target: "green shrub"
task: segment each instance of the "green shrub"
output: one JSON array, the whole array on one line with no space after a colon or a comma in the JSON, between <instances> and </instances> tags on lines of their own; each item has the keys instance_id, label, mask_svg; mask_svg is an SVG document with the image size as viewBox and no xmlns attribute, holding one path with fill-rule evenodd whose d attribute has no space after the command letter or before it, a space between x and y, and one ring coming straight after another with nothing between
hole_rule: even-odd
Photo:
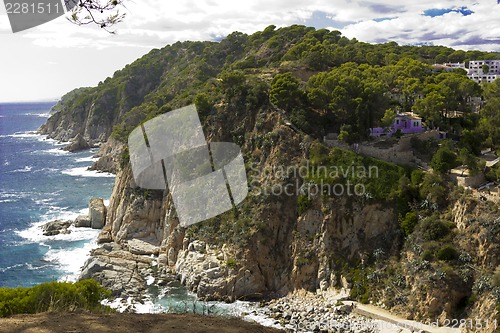
<instances>
[{"instance_id":1,"label":"green shrub","mask_svg":"<svg viewBox=\"0 0 500 333\"><path fill-rule=\"evenodd\" d=\"M299 216L306 212L311 206L312 202L312 199L307 195L299 195L297 199L297 208L298 214Z\"/></svg>"},{"instance_id":2,"label":"green shrub","mask_svg":"<svg viewBox=\"0 0 500 333\"><path fill-rule=\"evenodd\" d=\"M455 167L460 163L457 161L457 157L455 153L448 147L444 145L435 153L431 161L431 167L436 171L443 174L448 172L451 169Z\"/></svg>"},{"instance_id":3,"label":"green shrub","mask_svg":"<svg viewBox=\"0 0 500 333\"><path fill-rule=\"evenodd\" d=\"M418 217L416 213L414 212L407 212L405 216L401 221L400 224L401 228L405 235L406 236L410 235L414 230L418 222Z\"/></svg>"},{"instance_id":4,"label":"green shrub","mask_svg":"<svg viewBox=\"0 0 500 333\"><path fill-rule=\"evenodd\" d=\"M236 268L238 264L236 259L232 258L228 258L226 262L226 266L227 266L232 269L235 269Z\"/></svg>"},{"instance_id":5,"label":"green shrub","mask_svg":"<svg viewBox=\"0 0 500 333\"><path fill-rule=\"evenodd\" d=\"M429 249L428 249L424 251L422 255L422 260L424 260L429 261L429 262L433 260L434 256L433 251Z\"/></svg>"},{"instance_id":6,"label":"green shrub","mask_svg":"<svg viewBox=\"0 0 500 333\"><path fill-rule=\"evenodd\" d=\"M83 280L75 283L63 282L53 282L45 283L29 288L0 288L0 317L4 317L17 314L31 314L48 311L63 312L70 312L80 310L102 313L112 311L110 307L103 306L100 302L111 295L111 292L102 287L94 280Z\"/></svg>"},{"instance_id":7,"label":"green shrub","mask_svg":"<svg viewBox=\"0 0 500 333\"><path fill-rule=\"evenodd\" d=\"M459 255L458 251L452 246L450 245L444 245L437 253L437 257L439 260L448 261L454 260L458 259Z\"/></svg>"},{"instance_id":8,"label":"green shrub","mask_svg":"<svg viewBox=\"0 0 500 333\"><path fill-rule=\"evenodd\" d=\"M127 146L121 153L120 156L120 168L122 169L126 168L125 167L129 162L130 159L129 150Z\"/></svg>"},{"instance_id":9,"label":"green shrub","mask_svg":"<svg viewBox=\"0 0 500 333\"><path fill-rule=\"evenodd\" d=\"M493 282L494 286L499 287L500 287L500 268L497 268L495 273L493 277Z\"/></svg>"},{"instance_id":10,"label":"green shrub","mask_svg":"<svg viewBox=\"0 0 500 333\"><path fill-rule=\"evenodd\" d=\"M429 241L438 240L449 234L450 230L449 226L447 224L440 220L430 217L423 221L421 225L422 235L425 241Z\"/></svg>"}]
</instances>

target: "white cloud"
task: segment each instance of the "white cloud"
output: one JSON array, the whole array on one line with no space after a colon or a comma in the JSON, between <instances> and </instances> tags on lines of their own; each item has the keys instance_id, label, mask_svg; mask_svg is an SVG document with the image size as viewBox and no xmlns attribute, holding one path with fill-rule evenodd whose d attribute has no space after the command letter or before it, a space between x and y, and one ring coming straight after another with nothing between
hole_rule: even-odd
<instances>
[{"instance_id":1,"label":"white cloud","mask_svg":"<svg viewBox=\"0 0 500 333\"><path fill-rule=\"evenodd\" d=\"M340 30L345 36L368 42L381 42L393 40L401 44L427 42L463 49L500 50L500 22L497 17L500 7L495 0L482 0L476 3L464 0L415 1L403 0L396 2L392 0L277 0L273 1L255 0L240 1L228 0L181 0L175 1L127 0L124 21L116 26L117 34L112 35L94 26L77 27L62 17L24 32L12 34L4 8L0 4L0 44L9 51L3 52L0 72L10 79L0 81L1 97L22 99L27 90L53 97L78 86L94 84L153 48L159 48L177 41L190 40L209 40L237 31L252 33L273 24L279 27L295 24L305 24ZM436 17L423 16L424 11L435 8L458 8L465 6L475 13L465 16L455 11ZM67 66L71 66L71 78L67 73ZM58 61L58 66L50 65L51 61ZM18 69L22 69L21 78ZM64 62L59 58L64 55Z\"/></svg>"},{"instance_id":2,"label":"white cloud","mask_svg":"<svg viewBox=\"0 0 500 333\"><path fill-rule=\"evenodd\" d=\"M478 49L488 51L500 51L500 26L497 15L500 6L496 2L491 0L467 6L475 13L467 16L457 12L451 12L441 16L431 17L422 15L424 10L434 8L455 8L468 5L465 3L459 3L448 1L437 4L418 2L418 10L408 10L393 19L379 22L367 20L348 25L342 31L346 36L369 42L380 42L390 40L394 40L400 43L432 42L437 45L444 45L462 49ZM486 42L491 39L491 43Z\"/></svg>"},{"instance_id":3,"label":"white cloud","mask_svg":"<svg viewBox=\"0 0 500 333\"><path fill-rule=\"evenodd\" d=\"M225 0L213 0L163 1L144 0L126 2L126 19L117 26L117 35L111 35L96 27L79 27L69 24L66 19L60 18L24 33L25 38L32 40L35 45L60 48L70 47L103 49L109 47L140 47L149 48L160 47L179 40L208 40L218 36L224 36L234 31L250 33L260 30L271 24L279 26L308 22L314 13L323 12L333 21L327 27L340 30L348 37L369 42L393 40L403 44L430 41L434 43L463 48L477 47L484 50L499 50L494 41L489 45L483 40L500 36L500 27L496 13L500 8L494 0L488 0L473 4L468 1L443 0L437 3L432 0L395 2L391 0L334 0L330 1L318 0L286 0L268 1L258 0L241 2ZM475 13L468 16L455 12L432 18L421 14L426 10L433 8L459 8L466 5ZM0 31L7 24L0 14ZM391 20L373 20L391 18Z\"/></svg>"}]
</instances>

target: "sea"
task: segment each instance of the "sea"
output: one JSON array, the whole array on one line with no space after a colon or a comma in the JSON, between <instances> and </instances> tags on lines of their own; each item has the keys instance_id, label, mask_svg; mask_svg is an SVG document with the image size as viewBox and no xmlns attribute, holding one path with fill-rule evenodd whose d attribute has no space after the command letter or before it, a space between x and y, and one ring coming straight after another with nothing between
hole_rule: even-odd
<instances>
[{"instance_id":1,"label":"sea","mask_svg":"<svg viewBox=\"0 0 500 333\"><path fill-rule=\"evenodd\" d=\"M69 220L88 212L88 200L93 197L109 199L114 181L114 175L86 170L94 161L95 149L74 153L67 152L61 149L67 143L54 141L35 132L46 121L55 102L44 103L0 104L0 287L27 287L49 281L75 281L92 247L96 246L95 240L99 231L88 228L71 228L71 233L49 237L43 235L40 226L52 220Z\"/></svg>"},{"instance_id":2,"label":"sea","mask_svg":"<svg viewBox=\"0 0 500 333\"><path fill-rule=\"evenodd\" d=\"M55 102L48 103L20 103L0 104L0 287L28 287L50 281L76 281L83 266L92 248L97 247L96 241L99 231L88 228L70 228L71 233L52 236L44 236L41 228L45 223L55 220L71 220L82 214L87 214L89 198L101 196L108 205L115 177L113 174L87 170L95 160L96 149L71 153L61 150L68 142L58 142L36 132L39 127L45 123ZM202 314L228 315L239 316L243 313L250 313L256 306L247 302L238 302L231 304L216 302L202 302L178 282L172 281L168 287L160 288L151 283L149 300L140 304L131 304L129 300L111 300L107 303L119 310L123 310L132 305L137 313L175 312L194 312ZM269 325L264 317L254 315L248 318Z\"/></svg>"}]
</instances>

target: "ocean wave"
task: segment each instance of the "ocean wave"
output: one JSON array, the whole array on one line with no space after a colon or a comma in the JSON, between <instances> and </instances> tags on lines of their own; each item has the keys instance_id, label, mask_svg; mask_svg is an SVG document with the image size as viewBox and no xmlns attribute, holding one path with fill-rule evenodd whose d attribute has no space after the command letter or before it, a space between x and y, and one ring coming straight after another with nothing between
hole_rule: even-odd
<instances>
[{"instance_id":1,"label":"ocean wave","mask_svg":"<svg viewBox=\"0 0 500 333\"><path fill-rule=\"evenodd\" d=\"M16 264L11 266L5 267L0 267L0 272L3 273L9 270L16 268L25 266L25 263L21 264Z\"/></svg>"},{"instance_id":2,"label":"ocean wave","mask_svg":"<svg viewBox=\"0 0 500 333\"><path fill-rule=\"evenodd\" d=\"M25 166L24 168L11 171L9 172L12 173L23 173L30 172L32 170L32 166Z\"/></svg>"},{"instance_id":3,"label":"ocean wave","mask_svg":"<svg viewBox=\"0 0 500 333\"><path fill-rule=\"evenodd\" d=\"M42 137L42 135L32 131L27 131L25 132L17 132L13 134L5 135L5 137L19 138L24 139L38 138Z\"/></svg>"},{"instance_id":4,"label":"ocean wave","mask_svg":"<svg viewBox=\"0 0 500 333\"><path fill-rule=\"evenodd\" d=\"M60 171L60 169L52 168L43 168L41 169L32 171L35 173L46 172L54 173Z\"/></svg>"},{"instance_id":5,"label":"ocean wave","mask_svg":"<svg viewBox=\"0 0 500 333\"><path fill-rule=\"evenodd\" d=\"M98 160L99 159L93 156L91 156L89 157L79 158L75 159L75 162L94 162Z\"/></svg>"},{"instance_id":6,"label":"ocean wave","mask_svg":"<svg viewBox=\"0 0 500 333\"><path fill-rule=\"evenodd\" d=\"M43 258L46 260L57 265L59 270L65 274L58 280L63 281L76 281L80 273L81 269L90 255L90 251L98 246L95 240L85 244L83 247L73 248L68 248L50 249ZM98 231L94 233L94 239L98 236Z\"/></svg>"},{"instance_id":7,"label":"ocean wave","mask_svg":"<svg viewBox=\"0 0 500 333\"><path fill-rule=\"evenodd\" d=\"M16 201L19 199L30 197L32 194L33 193L25 192L0 192L0 199L5 200L12 200Z\"/></svg>"},{"instance_id":8,"label":"ocean wave","mask_svg":"<svg viewBox=\"0 0 500 333\"><path fill-rule=\"evenodd\" d=\"M40 270L46 268L51 268L54 266L51 264L47 264L39 266L35 266L30 263L26 263L26 266L28 270L35 271Z\"/></svg>"},{"instance_id":9,"label":"ocean wave","mask_svg":"<svg viewBox=\"0 0 500 333\"><path fill-rule=\"evenodd\" d=\"M2 199L1 198L0 203L4 203L17 202L17 200L13 199Z\"/></svg>"},{"instance_id":10,"label":"ocean wave","mask_svg":"<svg viewBox=\"0 0 500 333\"><path fill-rule=\"evenodd\" d=\"M94 170L88 170L88 167L76 167L78 168L73 168L61 171L63 172L61 173L68 175L78 177L105 177L114 178L115 176L114 174L96 171Z\"/></svg>"},{"instance_id":11,"label":"ocean wave","mask_svg":"<svg viewBox=\"0 0 500 333\"><path fill-rule=\"evenodd\" d=\"M41 151L42 153L54 155L67 155L71 153L68 151L63 150L60 148L51 148L53 149L45 150Z\"/></svg>"},{"instance_id":12,"label":"ocean wave","mask_svg":"<svg viewBox=\"0 0 500 333\"><path fill-rule=\"evenodd\" d=\"M27 113L23 115L30 116L34 116L46 118L50 117L51 114L47 112L48 113Z\"/></svg>"}]
</instances>

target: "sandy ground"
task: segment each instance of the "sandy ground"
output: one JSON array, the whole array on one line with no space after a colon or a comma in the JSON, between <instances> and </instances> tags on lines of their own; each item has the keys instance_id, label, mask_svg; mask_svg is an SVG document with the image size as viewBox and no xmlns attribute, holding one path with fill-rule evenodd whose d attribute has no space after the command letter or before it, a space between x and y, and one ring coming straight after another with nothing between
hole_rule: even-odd
<instances>
[{"instance_id":1,"label":"sandy ground","mask_svg":"<svg viewBox=\"0 0 500 333\"><path fill-rule=\"evenodd\" d=\"M173 314L119 314L101 315L82 313L44 313L33 315L18 315L7 318L0 318L0 333L109 333L118 333L122 332L139 333L168 333L172 332L193 333L248 333L283 333L283 331L264 327L257 324L246 322L239 319L226 319L218 317L210 317L188 314L177 315Z\"/></svg>"}]
</instances>

